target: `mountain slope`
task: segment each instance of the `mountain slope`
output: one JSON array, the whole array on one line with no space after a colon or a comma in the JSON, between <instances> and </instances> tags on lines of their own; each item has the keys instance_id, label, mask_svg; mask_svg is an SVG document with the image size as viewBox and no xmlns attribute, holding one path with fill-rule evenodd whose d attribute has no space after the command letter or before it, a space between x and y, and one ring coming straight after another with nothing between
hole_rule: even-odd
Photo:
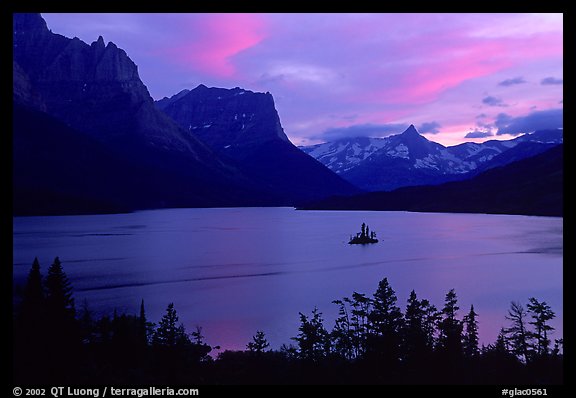
<instances>
[{"instance_id":1,"label":"mountain slope","mask_svg":"<svg viewBox=\"0 0 576 398\"><path fill-rule=\"evenodd\" d=\"M203 160L211 158L211 153L197 140L186 136L169 118L156 110L153 100L139 77L137 67L122 49L110 42L106 46L102 37L89 45L76 38L72 39L50 32L40 14L14 14L14 39L13 46L14 62L26 75L32 87L42 99L46 112L78 130L91 135L98 140L116 145L143 145L179 151Z\"/></svg>"},{"instance_id":2,"label":"mountain slope","mask_svg":"<svg viewBox=\"0 0 576 398\"><path fill-rule=\"evenodd\" d=\"M238 88L231 89L211 88L200 85L194 89L157 102L157 106L161 109L191 135L197 137L211 148L215 153L232 161L251 178L285 199L285 204L299 203L333 195L354 193L359 191L311 157L304 154L289 141L282 128L272 95L268 93L258 93Z\"/></svg>"},{"instance_id":3,"label":"mountain slope","mask_svg":"<svg viewBox=\"0 0 576 398\"><path fill-rule=\"evenodd\" d=\"M307 205L303 209L340 210L382 210L432 212L459 212L538 215L547 216L563 216L563 145L557 145L541 154L489 170L471 179L432 186L423 186L405 187L389 192L377 192L349 197L338 197Z\"/></svg>"},{"instance_id":4,"label":"mountain slope","mask_svg":"<svg viewBox=\"0 0 576 398\"><path fill-rule=\"evenodd\" d=\"M37 173L43 170L42 190L51 189L51 197L67 197L82 198L83 203L112 197L113 206L132 209L156 207L266 205L280 203L282 199L246 176L231 162L225 161L194 136L188 134L156 107L146 88L139 78L136 66L124 52L112 43L105 45L102 38L89 45L76 38L72 39L52 33L39 14L14 14L13 69L13 99L15 106L13 135L19 149L14 156L24 156L26 167L14 169L14 185L22 192L40 189L31 182L38 181ZM44 161L42 150L55 152L68 159L68 167L84 171L76 174ZM23 202L18 206L20 214L34 214L38 209ZM52 205L55 213L62 212L59 203L44 203L42 212L47 213ZM90 153L87 147L93 148L99 155L85 159L77 155ZM104 186L100 182L105 174L111 182ZM30 153L20 150L27 147L31 149ZM107 164L100 155L109 157ZM44 142L44 148L39 148L38 142ZM107 194L102 193L97 187L107 190ZM85 211L93 211L90 204ZM80 212L80 206L75 206L75 211Z\"/></svg>"},{"instance_id":5,"label":"mountain slope","mask_svg":"<svg viewBox=\"0 0 576 398\"><path fill-rule=\"evenodd\" d=\"M298 147L305 153L315 158L337 174L341 174L356 166L375 152L382 148L387 144L388 140L384 138L358 137L345 138L331 142L320 144Z\"/></svg>"},{"instance_id":6,"label":"mountain slope","mask_svg":"<svg viewBox=\"0 0 576 398\"><path fill-rule=\"evenodd\" d=\"M13 185L13 215L72 214L130 211L136 209L191 206L196 207L242 205L258 204L257 199L238 188L224 190L213 183L209 174L194 175L194 169L185 169L189 162L185 159L169 159L169 155L162 157L152 151L148 153L155 162L142 162L112 151L104 144L87 135L72 128L48 114L15 103L13 109ZM264 205L271 199L262 193L260 204ZM172 167L183 167L185 172L175 172ZM229 192L234 192L236 196L231 198Z\"/></svg>"}]
</instances>

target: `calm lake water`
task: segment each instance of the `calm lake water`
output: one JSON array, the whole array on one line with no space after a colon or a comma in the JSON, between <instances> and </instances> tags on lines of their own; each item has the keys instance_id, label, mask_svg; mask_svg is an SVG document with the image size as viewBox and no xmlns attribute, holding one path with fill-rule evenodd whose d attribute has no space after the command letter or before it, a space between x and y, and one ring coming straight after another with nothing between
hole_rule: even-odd
<instances>
[{"instance_id":1,"label":"calm lake water","mask_svg":"<svg viewBox=\"0 0 576 398\"><path fill-rule=\"evenodd\" d=\"M382 278L387 277L396 293L403 311L411 289L441 309L447 290L455 288L459 302L461 319L472 303L479 314L481 343L493 343L501 326L508 326L505 316L512 300L526 304L530 296L546 301L558 315L552 323L556 330L551 339L562 337L562 313L563 219L558 218L500 215L382 212L298 211L290 208L234 208L230 209L174 209L137 212L133 214L42 217L15 217L13 230L14 284L23 284L34 258L38 256L44 275L55 257L59 256L74 287L77 307L86 299L91 309L100 314L117 311L138 314L140 302L144 298L149 321L158 322L168 304L173 301L181 319L190 333L199 324L208 343L230 349L243 349L257 330L263 330L274 349L297 335L299 312L309 314L316 305L323 313L327 329L331 329L338 309L331 301L357 292L373 294ZM349 236L358 231L362 221L378 234L380 243L372 245L347 245Z\"/></svg>"}]
</instances>

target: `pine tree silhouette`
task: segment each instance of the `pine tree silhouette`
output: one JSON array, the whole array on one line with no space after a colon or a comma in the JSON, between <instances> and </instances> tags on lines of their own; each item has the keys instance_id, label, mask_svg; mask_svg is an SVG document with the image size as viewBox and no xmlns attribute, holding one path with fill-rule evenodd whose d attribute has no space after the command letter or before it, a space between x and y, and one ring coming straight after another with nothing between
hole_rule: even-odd
<instances>
[{"instance_id":1,"label":"pine tree silhouette","mask_svg":"<svg viewBox=\"0 0 576 398\"><path fill-rule=\"evenodd\" d=\"M46 297L47 311L52 318L57 321L66 321L73 320L75 316L75 308L72 287L62 267L59 257L56 257L52 265L49 267L46 279Z\"/></svg>"},{"instance_id":2,"label":"pine tree silhouette","mask_svg":"<svg viewBox=\"0 0 576 398\"><path fill-rule=\"evenodd\" d=\"M465 356L469 358L473 358L477 357L479 353L479 349L478 345L479 341L478 334L478 323L477 319L478 315L474 310L474 306L471 304L470 312L463 318L465 329L465 333L463 337L463 348Z\"/></svg>"},{"instance_id":3,"label":"pine tree silhouette","mask_svg":"<svg viewBox=\"0 0 576 398\"><path fill-rule=\"evenodd\" d=\"M532 314L533 321L528 323L535 327L535 331L533 335L535 339L535 353L539 356L547 356L550 352L549 348L551 342L547 334L555 329L547 323L555 317L555 314L546 302L539 302L536 298L531 297L527 306L528 312Z\"/></svg>"},{"instance_id":4,"label":"pine tree silhouette","mask_svg":"<svg viewBox=\"0 0 576 398\"><path fill-rule=\"evenodd\" d=\"M248 343L247 346L248 351L258 354L262 354L270 345L267 340L263 331L257 331L251 342Z\"/></svg>"}]
</instances>

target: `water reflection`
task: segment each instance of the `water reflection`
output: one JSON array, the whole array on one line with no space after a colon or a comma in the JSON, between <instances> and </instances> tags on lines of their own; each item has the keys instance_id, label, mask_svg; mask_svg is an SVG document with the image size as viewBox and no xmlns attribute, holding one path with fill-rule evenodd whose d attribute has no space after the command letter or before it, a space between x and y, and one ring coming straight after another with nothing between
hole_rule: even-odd
<instances>
[{"instance_id":1,"label":"water reflection","mask_svg":"<svg viewBox=\"0 0 576 398\"><path fill-rule=\"evenodd\" d=\"M200 324L209 344L242 349L257 330L264 330L273 346L277 348L297 333L299 311L310 312L315 305L323 312L329 329L336 315L336 307L330 302L356 291L372 294L382 278L387 277L397 294L400 307L404 308L410 291L414 288L420 298L427 298L440 308L447 290L456 288L462 316L472 303L479 314L481 342L494 342L511 300L525 302L533 296L549 303L559 316L552 324L557 329L552 339L562 336L562 219L555 218L491 215L407 213L401 212L301 212L286 208L186 209L150 211L118 215L14 218L14 281L18 284L24 281L34 257L38 257L45 272L54 257L59 256L75 288L78 303L87 299L95 312L108 313L114 310L137 313L141 298L145 299L149 317L157 322L169 302L174 302L182 320L190 331ZM367 246L347 245L348 237L365 221L378 235L380 243Z\"/></svg>"}]
</instances>

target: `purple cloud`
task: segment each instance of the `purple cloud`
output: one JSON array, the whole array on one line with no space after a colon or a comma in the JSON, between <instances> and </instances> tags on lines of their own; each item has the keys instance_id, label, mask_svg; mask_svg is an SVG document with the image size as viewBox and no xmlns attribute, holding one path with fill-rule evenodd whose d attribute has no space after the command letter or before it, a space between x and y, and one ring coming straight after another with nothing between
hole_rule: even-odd
<instances>
[{"instance_id":1,"label":"purple cloud","mask_svg":"<svg viewBox=\"0 0 576 398\"><path fill-rule=\"evenodd\" d=\"M506 94L507 111L515 115L525 113L536 104L540 110L556 108L563 94L550 86L545 96L538 89L527 84L520 86L520 79L539 82L542 76L561 76L563 65L563 14L534 15L530 14L387 14L383 13L323 14L317 13L259 14L87 14L43 14L52 32L82 39L90 43L102 35L126 51L138 66L139 74L154 98L158 99L198 85L232 88L238 86L246 89L272 93L286 134L296 143L309 142L321 132L360 125L418 125L433 132L439 128L425 125L432 120L443 127L434 140L455 144L475 120L478 98L486 97L486 87L510 87ZM358 115L354 121L344 120L341 115Z\"/></svg>"},{"instance_id":2,"label":"purple cloud","mask_svg":"<svg viewBox=\"0 0 576 398\"><path fill-rule=\"evenodd\" d=\"M488 96L482 99L482 103L488 105L488 106L499 107L506 107L507 105L502 100L502 99L492 96Z\"/></svg>"},{"instance_id":3,"label":"purple cloud","mask_svg":"<svg viewBox=\"0 0 576 398\"><path fill-rule=\"evenodd\" d=\"M437 134L440 132L439 129L441 126L441 124L435 121L431 121L433 122L425 122L417 126L417 130L422 134L428 133L431 134Z\"/></svg>"},{"instance_id":4,"label":"purple cloud","mask_svg":"<svg viewBox=\"0 0 576 398\"><path fill-rule=\"evenodd\" d=\"M526 83L526 80L522 77L516 77L514 78L506 79L498 83L499 86L503 86L506 87L515 85L522 84Z\"/></svg>"},{"instance_id":5,"label":"purple cloud","mask_svg":"<svg viewBox=\"0 0 576 398\"><path fill-rule=\"evenodd\" d=\"M470 132L465 135L465 138L475 139L480 138L485 138L493 136L494 135L490 132L486 131L479 131L475 130Z\"/></svg>"},{"instance_id":6,"label":"purple cloud","mask_svg":"<svg viewBox=\"0 0 576 398\"><path fill-rule=\"evenodd\" d=\"M543 79L542 78L541 83L543 85L563 85L563 79L561 79L553 77L547 77Z\"/></svg>"},{"instance_id":7,"label":"purple cloud","mask_svg":"<svg viewBox=\"0 0 576 398\"><path fill-rule=\"evenodd\" d=\"M399 134L408 128L409 124L383 124L379 125L369 124L364 124L360 125L353 125L346 127L334 128L330 128L318 135L311 137L313 139L324 141L332 141L345 138L366 137L383 137L395 134Z\"/></svg>"},{"instance_id":8,"label":"purple cloud","mask_svg":"<svg viewBox=\"0 0 576 398\"><path fill-rule=\"evenodd\" d=\"M555 129L563 127L563 109L550 109L548 110L536 111L524 116L515 117L505 114L499 114L494 125L498 128L497 135L508 134L515 135L546 129Z\"/></svg>"}]
</instances>

